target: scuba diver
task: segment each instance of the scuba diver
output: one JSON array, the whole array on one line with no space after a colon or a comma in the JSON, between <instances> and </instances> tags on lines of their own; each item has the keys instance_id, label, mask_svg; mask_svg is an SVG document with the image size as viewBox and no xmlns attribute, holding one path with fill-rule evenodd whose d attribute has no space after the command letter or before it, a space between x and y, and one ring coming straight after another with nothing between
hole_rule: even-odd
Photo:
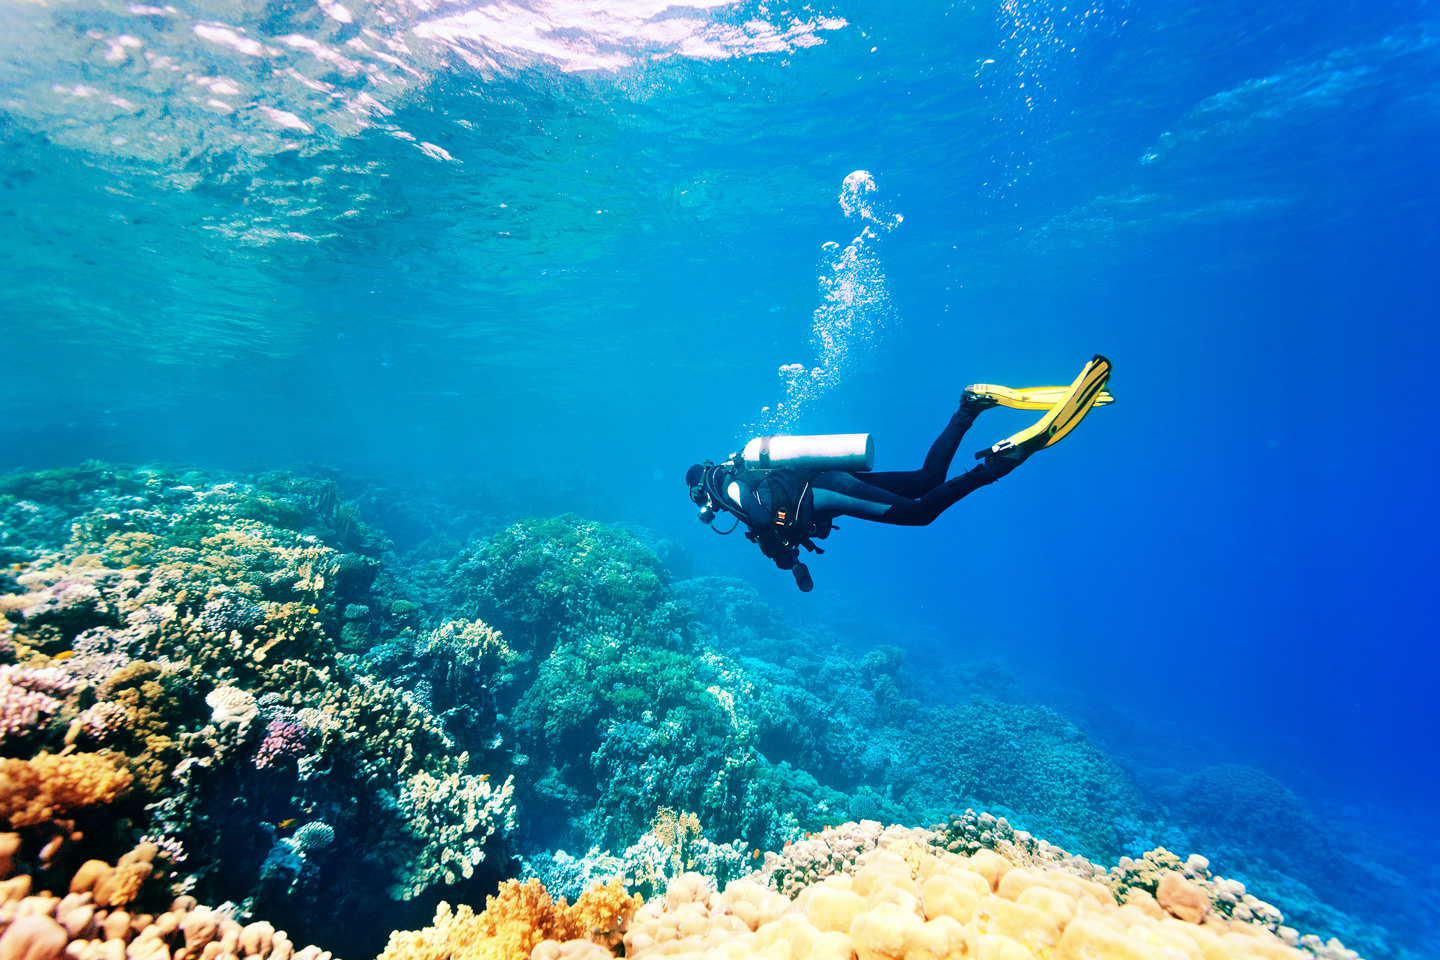
<instances>
[{"instance_id":1,"label":"scuba diver","mask_svg":"<svg viewBox=\"0 0 1440 960\"><path fill-rule=\"evenodd\" d=\"M801 591L813 590L813 579L798 554L801 547L818 554L825 552L813 541L827 539L840 515L896 525L925 526L964 496L1003 477L1031 455L1065 438L1095 406L1114 400L1105 389L1113 365L1097 353L1069 387L1012 388L978 383L965 388L959 408L931 447L920 470L873 473L874 449L870 434L758 437L723 463L694 464L685 474L691 500L700 508L699 519L711 525L721 511L735 516L734 526L718 533L729 534L744 523L747 537L783 570L791 570ZM970 470L947 480L950 464L964 435L981 411L997 405L1047 412L1035 424L974 454L982 462Z\"/></svg>"}]
</instances>

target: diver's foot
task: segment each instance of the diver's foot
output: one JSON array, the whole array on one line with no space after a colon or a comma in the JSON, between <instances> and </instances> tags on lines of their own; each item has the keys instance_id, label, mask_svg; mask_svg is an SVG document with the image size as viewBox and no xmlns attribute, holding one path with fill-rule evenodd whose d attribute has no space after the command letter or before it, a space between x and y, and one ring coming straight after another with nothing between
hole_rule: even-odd
<instances>
[{"instance_id":1,"label":"diver's foot","mask_svg":"<svg viewBox=\"0 0 1440 960\"><path fill-rule=\"evenodd\" d=\"M962 410L973 413L977 413L981 411L998 405L999 401L996 397L977 388L984 386L979 384L966 387L962 394L960 406Z\"/></svg>"},{"instance_id":2,"label":"diver's foot","mask_svg":"<svg viewBox=\"0 0 1440 960\"><path fill-rule=\"evenodd\" d=\"M988 452L984 458L981 466L996 479L1003 477L1026 460L1038 447L1027 448L1023 446L1012 446L1000 452Z\"/></svg>"}]
</instances>

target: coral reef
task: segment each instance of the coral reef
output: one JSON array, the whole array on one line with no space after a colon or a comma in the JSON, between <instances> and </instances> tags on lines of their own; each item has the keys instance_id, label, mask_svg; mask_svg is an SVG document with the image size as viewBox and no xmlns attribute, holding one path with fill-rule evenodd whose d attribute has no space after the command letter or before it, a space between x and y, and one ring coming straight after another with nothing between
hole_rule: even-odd
<instances>
[{"instance_id":1,"label":"coral reef","mask_svg":"<svg viewBox=\"0 0 1440 960\"><path fill-rule=\"evenodd\" d=\"M387 643L416 643L432 672L462 684L501 666L505 644L482 624L447 625L427 636L417 636L413 617L387 614L403 599L379 569L387 541L368 529L332 484L274 473L243 483L153 469L127 471L91 464L74 471L6 478L0 485L0 509L24 522L7 526L0 538L17 562L0 601L9 664L0 667L0 748L16 756L0 761L5 821L28 836L65 838L61 857L113 857L145 832L186 854L185 889L266 912L313 935L344 943L347 913L392 891L412 896L433 884L473 876L476 863L493 859L492 883L510 856L503 840L514 819L510 782L470 768L471 727L455 729L400 682L389 683L349 650ZM363 871L330 853L341 848L366 851Z\"/></svg>"},{"instance_id":2,"label":"coral reef","mask_svg":"<svg viewBox=\"0 0 1440 960\"><path fill-rule=\"evenodd\" d=\"M176 897L165 907L164 885L159 882L153 863L160 850L153 844L141 844L112 865L98 859L85 862L71 875L52 871L40 874L45 882L64 892L60 897L37 885L35 876L25 871L13 876L22 837L0 833L0 851L9 851L0 862L0 957L10 960L198 960L242 956L259 960L331 960L332 954L313 945L297 949L285 932L262 920L241 925L228 910L202 907L190 896Z\"/></svg>"},{"instance_id":3,"label":"coral reef","mask_svg":"<svg viewBox=\"0 0 1440 960\"><path fill-rule=\"evenodd\" d=\"M1307 960L1312 956L1349 960L1356 956L1336 943L1303 942L1290 928L1271 929L1265 919L1211 911L1212 897L1225 882L1203 887L1169 868L1171 859L1160 851L1146 864L1158 871L1158 899L1133 881L1149 870L1124 870L1113 878L1079 858L1021 837L1006 856L987 846L968 856L944 849L945 835L868 823L848 823L824 832L825 859L815 849L791 856L789 869L779 869L781 858L769 853L765 869L716 887L712 878L689 872L672 879L659 899L624 899L618 883L586 895L609 894L599 923L573 923L562 900L557 907L539 881L506 884L481 915L442 908L430 929L394 935L380 960L554 960L563 956L735 960L751 956L813 960L1006 960L1122 958L1161 960L1166 957ZM987 828L993 842L1009 843ZM1191 862L1191 872L1203 873L1203 865Z\"/></svg>"},{"instance_id":4,"label":"coral reef","mask_svg":"<svg viewBox=\"0 0 1440 960\"><path fill-rule=\"evenodd\" d=\"M624 849L644 833L659 808L690 810L709 836L772 848L831 822L860 817L923 823L970 804L1000 801L1048 831L1100 855L1118 853L1117 819L1132 794L1122 774L1072 726L1050 710L980 699L963 706L922 704L904 695L903 650L881 644L858 658L793 633L734 582L719 579L673 586L657 556L632 535L573 517L518 523L481 542L452 562L444 606L495 624L515 649L514 682L497 693L497 711L506 714L516 756L530 771L517 785L523 835L549 847ZM769 659L751 655L757 646L767 649Z\"/></svg>"},{"instance_id":5,"label":"coral reef","mask_svg":"<svg viewBox=\"0 0 1440 960\"><path fill-rule=\"evenodd\" d=\"M441 905L432 930L392 937L387 956L598 957L618 950L882 956L960 952L1000 960L1042 940L1000 940L1021 906L1052 915L1044 950L1085 954L1141 927L1176 923L1341 957L1340 949L1297 934L1239 880L1212 876L1203 858L1179 859L1154 846L1193 850L1188 834L1143 801L1127 774L1061 715L1020 699L1015 678L990 662L928 681L912 672L902 648L873 640L859 647L812 626L792 627L741 582L713 577L675 583L648 535L567 516L518 522L464 545L458 527L389 510L431 537L400 557L334 483L277 473L241 479L158 468L125 470L89 463L77 469L0 478L0 726L0 830L0 863L30 863L38 884L80 875L97 913L148 895L150 917L175 915L126 960L212 960L235 951L241 921L257 915L349 955L373 954L390 927L419 925L440 900L474 903L504 882L483 913ZM1242 809L1235 836L1252 847L1286 829L1298 863L1338 862L1295 798L1244 772L1219 767L1190 776L1169 804L1196 820ZM963 901L969 873L993 885L956 929L894 892L872 903L871 887L919 896L931 874L949 876L945 903ZM1311 891L1270 872L1255 890L1283 889L1314 929L1351 929ZM114 960L103 936L97 946L65 947L74 960ZM233 926L187 901L163 911L176 894L218 904ZM24 941L54 948L42 923ZM1221 948L1194 941L1207 960Z\"/></svg>"}]
</instances>

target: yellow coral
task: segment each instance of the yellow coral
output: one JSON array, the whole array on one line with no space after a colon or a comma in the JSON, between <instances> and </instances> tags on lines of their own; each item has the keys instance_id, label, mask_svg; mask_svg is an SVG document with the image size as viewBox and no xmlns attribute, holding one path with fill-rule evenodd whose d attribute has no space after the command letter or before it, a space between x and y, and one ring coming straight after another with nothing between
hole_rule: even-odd
<instances>
[{"instance_id":1,"label":"yellow coral","mask_svg":"<svg viewBox=\"0 0 1440 960\"><path fill-rule=\"evenodd\" d=\"M638 895L628 895L621 879L615 879L604 885L598 885L580 896L570 910L578 930L577 936L611 947L619 943L622 935L635 913L643 904L643 898Z\"/></svg>"},{"instance_id":2,"label":"yellow coral","mask_svg":"<svg viewBox=\"0 0 1440 960\"><path fill-rule=\"evenodd\" d=\"M695 867L693 860L694 842L702 837L703 833L697 814L678 811L668 807L659 807L651 824L651 833L668 855L676 874Z\"/></svg>"},{"instance_id":3,"label":"yellow coral","mask_svg":"<svg viewBox=\"0 0 1440 960\"><path fill-rule=\"evenodd\" d=\"M36 825L64 816L82 807L110 803L119 798L129 787L133 779L130 773L116 764L109 756L90 753L55 755L42 752L29 760L9 759L0 760L0 820L6 820L12 829Z\"/></svg>"},{"instance_id":4,"label":"yellow coral","mask_svg":"<svg viewBox=\"0 0 1440 960\"><path fill-rule=\"evenodd\" d=\"M626 925L643 903L641 897L627 895L619 879L583 894L572 908L563 898L556 903L537 879L523 883L513 880L503 883L495 896L487 897L486 909L478 916L465 904L452 913L448 904L440 903L432 926L421 931L393 933L379 960L528 960L534 948L544 940L566 941L588 939L607 947L617 942Z\"/></svg>"}]
</instances>

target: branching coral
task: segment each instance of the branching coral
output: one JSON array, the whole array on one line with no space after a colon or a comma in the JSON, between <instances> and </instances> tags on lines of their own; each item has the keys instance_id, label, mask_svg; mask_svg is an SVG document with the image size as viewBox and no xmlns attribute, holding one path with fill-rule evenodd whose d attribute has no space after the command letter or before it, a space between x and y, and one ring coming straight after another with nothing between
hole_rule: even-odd
<instances>
[{"instance_id":1,"label":"branching coral","mask_svg":"<svg viewBox=\"0 0 1440 960\"><path fill-rule=\"evenodd\" d=\"M32 826L64 816L86 807L112 803L128 789L133 779L130 773L108 756L89 753L54 755L42 752L31 759L0 759L0 818L12 829Z\"/></svg>"},{"instance_id":2,"label":"branching coral","mask_svg":"<svg viewBox=\"0 0 1440 960\"><path fill-rule=\"evenodd\" d=\"M89 893L93 903L100 907L124 907L136 900L146 882L154 872L154 861L161 848L152 843L141 843L135 849L120 857L114 866L98 860L86 861L76 872L70 883L71 894Z\"/></svg>"},{"instance_id":3,"label":"branching coral","mask_svg":"<svg viewBox=\"0 0 1440 960\"><path fill-rule=\"evenodd\" d=\"M266 769L289 761L293 762L305 754L309 744L308 734L300 723L279 719L275 719L270 721L263 739L253 760L257 769Z\"/></svg>"},{"instance_id":4,"label":"branching coral","mask_svg":"<svg viewBox=\"0 0 1440 960\"><path fill-rule=\"evenodd\" d=\"M521 883L513 880L502 883L496 895L487 898L485 911L477 915L464 904L452 913L448 904L440 904L432 926L421 931L394 933L379 960L528 960L533 949L544 940L565 941L584 939L607 947L618 944L630 921L643 902L639 896L628 896L618 880L586 892L571 906L563 899L555 902L538 880Z\"/></svg>"},{"instance_id":5,"label":"branching coral","mask_svg":"<svg viewBox=\"0 0 1440 960\"><path fill-rule=\"evenodd\" d=\"M9 665L0 667L0 745L9 740L17 740L39 732L43 721L58 710L75 683L67 674L53 668L32 669Z\"/></svg>"},{"instance_id":6,"label":"branching coral","mask_svg":"<svg viewBox=\"0 0 1440 960\"><path fill-rule=\"evenodd\" d=\"M651 823L651 829L625 851L621 858L623 873L630 885L647 896L663 891L672 880L687 873L702 875L713 885L720 886L746 872L747 846L744 842L717 844L704 837L698 816L692 813L679 812L667 807L660 807Z\"/></svg>"},{"instance_id":7,"label":"branching coral","mask_svg":"<svg viewBox=\"0 0 1440 960\"><path fill-rule=\"evenodd\" d=\"M399 807L405 817L404 828L424 846L407 864L401 883L392 888L391 894L398 899L410 899L438 880L453 884L462 877L469 878L485 855L485 844L498 832L507 832L514 827L513 778L496 787L491 784L487 775L476 776L455 772L438 778L423 770L408 779L400 792ZM464 767L469 758L462 754L459 763Z\"/></svg>"}]
</instances>

